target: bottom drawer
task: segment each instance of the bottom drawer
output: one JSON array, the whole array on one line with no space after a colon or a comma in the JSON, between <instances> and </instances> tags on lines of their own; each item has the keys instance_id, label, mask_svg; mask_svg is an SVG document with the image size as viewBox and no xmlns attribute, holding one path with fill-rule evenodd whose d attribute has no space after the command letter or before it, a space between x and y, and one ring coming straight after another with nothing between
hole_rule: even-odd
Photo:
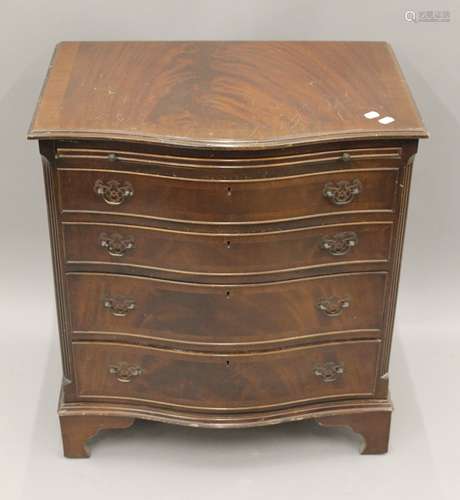
<instances>
[{"instance_id":1,"label":"bottom drawer","mask_svg":"<svg viewBox=\"0 0 460 500\"><path fill-rule=\"evenodd\" d=\"M245 354L210 354L174 351L149 347L97 342L74 342L73 347L78 392L81 400L125 400L206 411L240 411L292 405L304 402L340 398L371 397L375 392L376 373L380 340L364 340L333 343L274 351Z\"/></svg>"}]
</instances>

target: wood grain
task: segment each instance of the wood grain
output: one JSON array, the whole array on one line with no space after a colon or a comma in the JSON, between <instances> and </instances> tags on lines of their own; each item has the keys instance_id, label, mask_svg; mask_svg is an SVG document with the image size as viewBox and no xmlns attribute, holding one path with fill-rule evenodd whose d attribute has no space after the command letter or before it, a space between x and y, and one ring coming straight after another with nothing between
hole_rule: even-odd
<instances>
[{"instance_id":1,"label":"wood grain","mask_svg":"<svg viewBox=\"0 0 460 500\"><path fill-rule=\"evenodd\" d=\"M270 222L355 212L363 214L375 212L393 212L399 170L395 168L376 168L368 170L351 169L346 171L316 172L302 175L282 177L284 171L278 170L279 178L271 179L260 178L249 181L223 180L219 181L201 180L117 171L107 171L95 169L64 169L58 171L61 199L61 207L64 213L106 213L176 221L212 223L216 224ZM120 205L111 206L95 193L94 187L98 181L105 183L115 181L122 185L129 183L135 193ZM322 194L326 185L341 182L352 183L356 179L362 186L361 192L346 204L336 205Z\"/></svg>"},{"instance_id":2,"label":"wood grain","mask_svg":"<svg viewBox=\"0 0 460 500\"><path fill-rule=\"evenodd\" d=\"M237 351L248 350L251 346L261 348L293 341L322 338L333 340L338 336L376 337L382 335L383 301L387 273L380 272L330 276L254 285L202 285L120 275L89 273L67 273L69 305L73 331L82 339L90 340L97 336L109 335L132 341L143 338L152 342L183 344L184 349L207 349L218 347ZM338 316L329 316L318 308L319 301L331 297L346 298L351 305ZM113 298L133 300L134 308L127 311L125 316L116 316L105 305L106 298Z\"/></svg>"},{"instance_id":3,"label":"wood grain","mask_svg":"<svg viewBox=\"0 0 460 500\"><path fill-rule=\"evenodd\" d=\"M382 454L388 451L392 411L378 411L376 412L370 412L354 414L346 414L320 417L316 419L321 426L328 427L349 427L355 432L361 434L364 440L363 446L361 450L361 454Z\"/></svg>"},{"instance_id":4,"label":"wood grain","mask_svg":"<svg viewBox=\"0 0 460 500\"><path fill-rule=\"evenodd\" d=\"M343 224L265 233L212 234L174 231L125 225L82 223L64 223L63 228L66 262L70 264L84 264L93 263L118 265L120 269L131 267L136 268L139 274L145 269L169 270L186 275L219 275L224 276L241 275L276 274L287 270L306 269L364 262L385 264L389 258L392 224L388 222L373 222L356 224ZM321 246L324 238L339 238L343 233L355 233L359 242L344 255L332 255ZM133 240L133 248L129 249L121 256L112 256L100 243L101 234L111 238L120 235Z\"/></svg>"},{"instance_id":5,"label":"wood grain","mask_svg":"<svg viewBox=\"0 0 460 500\"><path fill-rule=\"evenodd\" d=\"M184 425L220 428L258 426L311 418L326 426L348 426L365 437L367 454L387 451L392 406L388 397L388 369L412 166L419 138L427 135L389 44L378 42L66 42L57 47L28 137L40 140L45 176L64 376L59 410L65 456L87 456L86 441L100 429L127 427L137 418ZM372 110L395 119L387 125L363 115ZM338 199L336 185L345 188Z\"/></svg>"},{"instance_id":6,"label":"wood grain","mask_svg":"<svg viewBox=\"0 0 460 500\"><path fill-rule=\"evenodd\" d=\"M326 344L250 354L212 354L176 351L132 345L96 342L74 342L79 400L85 401L97 400L134 402L186 409L216 412L243 411L293 405L308 401L325 400L336 398L365 398L373 395L375 388L377 364L380 340L369 340ZM329 362L342 363L344 372L333 382L326 382L315 374L315 367ZM116 374L111 373L110 368L121 364L137 368L142 371L128 382L119 381Z\"/></svg>"},{"instance_id":7,"label":"wood grain","mask_svg":"<svg viewBox=\"0 0 460 500\"><path fill-rule=\"evenodd\" d=\"M134 418L111 416L87 416L77 415L67 416L61 415L60 420L62 440L63 444L64 456L68 458L89 458L90 452L87 446L87 441L101 431L109 429L122 429L130 427L134 422Z\"/></svg>"},{"instance_id":8,"label":"wood grain","mask_svg":"<svg viewBox=\"0 0 460 500\"><path fill-rule=\"evenodd\" d=\"M426 132L389 44L379 42L68 42L58 45L29 134L29 138L109 138L214 148L256 148L314 142L345 138L426 137ZM371 110L394 117L394 123L383 125L376 120L368 120L362 115Z\"/></svg>"},{"instance_id":9,"label":"wood grain","mask_svg":"<svg viewBox=\"0 0 460 500\"><path fill-rule=\"evenodd\" d=\"M360 399L329 401L301 404L290 407L266 410L262 413L256 412L208 413L178 409L167 409L156 406L132 403L126 404L89 401L65 402L61 396L58 412L60 416L103 416L108 415L142 419L194 427L215 428L240 428L264 426L307 419L337 415L362 414L369 412L391 412L393 408L392 402L388 399L365 398Z\"/></svg>"}]
</instances>

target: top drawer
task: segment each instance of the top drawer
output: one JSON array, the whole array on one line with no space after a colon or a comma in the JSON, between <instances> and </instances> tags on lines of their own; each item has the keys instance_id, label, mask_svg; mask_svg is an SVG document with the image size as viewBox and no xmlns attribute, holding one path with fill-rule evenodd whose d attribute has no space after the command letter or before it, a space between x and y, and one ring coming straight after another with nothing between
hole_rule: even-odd
<instances>
[{"instance_id":1,"label":"top drawer","mask_svg":"<svg viewBox=\"0 0 460 500\"><path fill-rule=\"evenodd\" d=\"M232 180L210 180L173 177L120 170L71 168L59 169L60 203L62 212L98 213L197 223L243 223L271 222L345 213L389 212L393 210L398 178L398 168L382 168L333 170L266 179Z\"/></svg>"}]
</instances>

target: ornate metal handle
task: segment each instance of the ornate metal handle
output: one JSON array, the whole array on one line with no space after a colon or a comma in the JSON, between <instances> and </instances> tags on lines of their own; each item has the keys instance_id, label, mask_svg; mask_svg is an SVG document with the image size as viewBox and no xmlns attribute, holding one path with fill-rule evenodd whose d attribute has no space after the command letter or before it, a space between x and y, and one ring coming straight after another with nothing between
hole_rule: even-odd
<instances>
[{"instance_id":1,"label":"ornate metal handle","mask_svg":"<svg viewBox=\"0 0 460 500\"><path fill-rule=\"evenodd\" d=\"M320 300L317 306L319 310L323 312L326 316L333 317L340 316L344 311L346 309L350 307L350 300L345 298L341 299L335 296L331 296L333 297L325 298Z\"/></svg>"},{"instance_id":2,"label":"ornate metal handle","mask_svg":"<svg viewBox=\"0 0 460 500\"><path fill-rule=\"evenodd\" d=\"M113 233L109 235L106 233L101 233L99 238L101 246L107 249L108 253L113 256L123 256L127 250L134 248L134 239L131 237L124 237L118 233Z\"/></svg>"},{"instance_id":3,"label":"ornate metal handle","mask_svg":"<svg viewBox=\"0 0 460 500\"><path fill-rule=\"evenodd\" d=\"M126 181L123 185L118 181L114 180L110 180L105 183L100 179L95 182L94 187L94 192L104 200L107 204L112 205L120 205L123 203L129 198L133 196L134 192L132 185Z\"/></svg>"},{"instance_id":4,"label":"ornate metal handle","mask_svg":"<svg viewBox=\"0 0 460 500\"><path fill-rule=\"evenodd\" d=\"M336 256L344 255L348 253L353 247L357 246L358 242L358 238L356 232L346 232L336 233L335 235L322 238L320 245L321 249L327 250L329 254Z\"/></svg>"},{"instance_id":5,"label":"ornate metal handle","mask_svg":"<svg viewBox=\"0 0 460 500\"><path fill-rule=\"evenodd\" d=\"M103 303L104 307L110 311L114 316L122 317L127 315L129 311L134 310L136 305L134 300L120 297L110 297L104 299Z\"/></svg>"},{"instance_id":6,"label":"ornate metal handle","mask_svg":"<svg viewBox=\"0 0 460 500\"><path fill-rule=\"evenodd\" d=\"M323 190L323 196L334 204L339 206L349 204L354 200L355 196L359 195L362 191L362 186L361 182L357 179L353 179L352 181L339 181L335 183L331 182L325 184Z\"/></svg>"},{"instance_id":7,"label":"ornate metal handle","mask_svg":"<svg viewBox=\"0 0 460 500\"><path fill-rule=\"evenodd\" d=\"M130 365L125 362L119 362L118 364L109 366L109 373L115 375L117 380L120 382L127 383L131 382L133 378L141 375L144 371L138 366Z\"/></svg>"},{"instance_id":8,"label":"ornate metal handle","mask_svg":"<svg viewBox=\"0 0 460 500\"><path fill-rule=\"evenodd\" d=\"M344 373L344 367L343 363L330 362L326 362L322 364L317 364L314 368L314 374L322 379L322 381L328 383L337 381L338 376Z\"/></svg>"}]
</instances>

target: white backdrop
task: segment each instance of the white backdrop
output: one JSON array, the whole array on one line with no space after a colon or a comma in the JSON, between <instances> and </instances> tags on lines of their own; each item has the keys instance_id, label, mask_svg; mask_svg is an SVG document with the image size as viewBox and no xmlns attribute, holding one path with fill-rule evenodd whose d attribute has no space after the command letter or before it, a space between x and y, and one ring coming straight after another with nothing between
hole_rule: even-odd
<instances>
[{"instance_id":1,"label":"white backdrop","mask_svg":"<svg viewBox=\"0 0 460 500\"><path fill-rule=\"evenodd\" d=\"M330 498L403 498L407 495L430 499L460 492L459 484L454 480L459 462L457 414L459 410L460 290L459 182L460 104L460 2L413 1L409 4L396 0L382 2L325 0L314 2L294 0L167 1L39 0L2 0L0 7L0 92L1 184L0 291L2 374L0 386L3 390L0 433L2 447L0 492L4 498L76 498L80 495L89 498L201 498L282 498L317 494ZM198 431L144 424L109 438L100 437L91 460L83 462L62 459L55 410L60 377L50 255L43 183L36 143L27 143L25 136L55 43L64 40L185 40L189 39L284 40L385 40L392 43L431 137L421 143L415 165L397 317L397 328L390 382L396 407L391 453L383 457L359 457L353 448L356 438L341 430L319 430L307 423L248 431ZM403 12L408 11L449 11L450 23L407 23Z\"/></svg>"}]
</instances>

